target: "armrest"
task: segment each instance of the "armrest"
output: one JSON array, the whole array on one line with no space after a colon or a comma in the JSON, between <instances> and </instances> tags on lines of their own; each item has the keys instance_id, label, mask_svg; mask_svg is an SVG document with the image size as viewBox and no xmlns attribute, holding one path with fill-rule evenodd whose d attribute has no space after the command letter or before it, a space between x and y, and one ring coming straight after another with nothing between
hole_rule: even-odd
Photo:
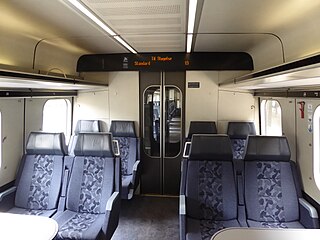
<instances>
[{"instance_id":1,"label":"armrest","mask_svg":"<svg viewBox=\"0 0 320 240\"><path fill-rule=\"evenodd\" d=\"M18 187L14 186L0 193L0 210L3 211L7 211L13 207L14 206L14 202L16 189Z\"/></svg>"},{"instance_id":2,"label":"armrest","mask_svg":"<svg viewBox=\"0 0 320 240\"><path fill-rule=\"evenodd\" d=\"M183 158L185 158L185 159L189 157L190 150L191 144L191 142L185 142L183 153Z\"/></svg>"},{"instance_id":3,"label":"armrest","mask_svg":"<svg viewBox=\"0 0 320 240\"><path fill-rule=\"evenodd\" d=\"M4 198L14 193L15 193L17 187L15 186L12 187L0 193L0 203L3 199Z\"/></svg>"},{"instance_id":4,"label":"armrest","mask_svg":"<svg viewBox=\"0 0 320 240\"><path fill-rule=\"evenodd\" d=\"M132 183L135 189L136 185L136 176L139 172L140 168L140 160L138 160L134 163L133 168L132 179Z\"/></svg>"},{"instance_id":5,"label":"armrest","mask_svg":"<svg viewBox=\"0 0 320 240\"><path fill-rule=\"evenodd\" d=\"M105 239L111 239L112 236L118 225L119 220L120 210L121 200L119 192L114 192L110 197L107 202L106 207L106 211L105 216L104 223L102 227L102 230L106 237Z\"/></svg>"},{"instance_id":6,"label":"armrest","mask_svg":"<svg viewBox=\"0 0 320 240\"><path fill-rule=\"evenodd\" d=\"M109 198L106 205L106 211L112 211L112 209L116 202L119 195L119 192L114 192Z\"/></svg>"},{"instance_id":7,"label":"armrest","mask_svg":"<svg viewBox=\"0 0 320 240\"><path fill-rule=\"evenodd\" d=\"M184 195L180 195L179 198L179 215L180 233L180 240L185 240L186 238L186 196Z\"/></svg>"},{"instance_id":8,"label":"armrest","mask_svg":"<svg viewBox=\"0 0 320 240\"><path fill-rule=\"evenodd\" d=\"M307 228L319 228L318 215L317 210L308 202L304 199L303 198L299 198L299 203L300 217L300 221L303 226Z\"/></svg>"}]
</instances>

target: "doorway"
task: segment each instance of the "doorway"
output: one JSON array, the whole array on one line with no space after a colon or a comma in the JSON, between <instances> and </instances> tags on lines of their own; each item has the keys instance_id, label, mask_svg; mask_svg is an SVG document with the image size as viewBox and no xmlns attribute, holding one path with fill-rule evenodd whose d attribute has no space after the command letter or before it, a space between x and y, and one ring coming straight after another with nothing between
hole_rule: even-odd
<instances>
[{"instance_id":1,"label":"doorway","mask_svg":"<svg viewBox=\"0 0 320 240\"><path fill-rule=\"evenodd\" d=\"M142 139L141 156L143 172L141 178L141 192L145 194L178 195L180 182L180 164L183 148L183 142L185 134L184 124L185 114L184 110L185 108L185 72L140 72L140 111L141 133Z\"/></svg>"}]
</instances>

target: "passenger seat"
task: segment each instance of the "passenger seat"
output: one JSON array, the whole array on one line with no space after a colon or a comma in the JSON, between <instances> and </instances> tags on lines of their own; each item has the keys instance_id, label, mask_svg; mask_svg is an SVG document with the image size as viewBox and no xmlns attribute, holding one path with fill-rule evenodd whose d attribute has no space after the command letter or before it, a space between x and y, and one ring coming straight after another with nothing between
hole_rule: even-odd
<instances>
[{"instance_id":1,"label":"passenger seat","mask_svg":"<svg viewBox=\"0 0 320 240\"><path fill-rule=\"evenodd\" d=\"M16 181L16 186L0 194L0 199L6 198L15 193L15 197L14 206L7 212L16 214L39 215L49 217L56 213L59 194L61 189L63 162L67 149L65 143L65 137L63 133L30 132L26 147L26 153L21 160L21 164Z\"/></svg>"},{"instance_id":2,"label":"passenger seat","mask_svg":"<svg viewBox=\"0 0 320 240\"><path fill-rule=\"evenodd\" d=\"M191 141L192 135L195 134L215 134L217 133L217 129L216 124L214 121L191 121L190 123L189 130L187 138L187 140Z\"/></svg>"},{"instance_id":3,"label":"passenger seat","mask_svg":"<svg viewBox=\"0 0 320 240\"><path fill-rule=\"evenodd\" d=\"M131 199L139 183L140 173L140 142L136 135L135 130L134 121L112 121L111 124L110 131L112 134L114 139L118 140L119 144L120 156L121 164L122 186L122 190L121 195L122 199Z\"/></svg>"},{"instance_id":4,"label":"passenger seat","mask_svg":"<svg viewBox=\"0 0 320 240\"><path fill-rule=\"evenodd\" d=\"M245 162L244 176L245 182L245 204L247 212L247 220L249 227L270 228L319 228L317 211L302 197L301 189L298 177L294 163L290 159L290 149L286 137L260 136L249 136L244 160Z\"/></svg>"},{"instance_id":5,"label":"passenger seat","mask_svg":"<svg viewBox=\"0 0 320 240\"><path fill-rule=\"evenodd\" d=\"M55 239L83 239L87 240L92 239L111 239L112 236L118 224L120 209L120 165L116 160L114 155L112 137L110 133L79 133L74 151L75 155L72 168L66 196L66 210L62 212L58 212L53 218L58 222L59 228L58 233Z\"/></svg>"},{"instance_id":6,"label":"passenger seat","mask_svg":"<svg viewBox=\"0 0 320 240\"><path fill-rule=\"evenodd\" d=\"M68 146L68 155L73 156L74 156L74 150L77 139L78 134L81 132L105 132L105 122L104 122L100 120L78 120L75 128L74 133L71 137Z\"/></svg>"},{"instance_id":7,"label":"passenger seat","mask_svg":"<svg viewBox=\"0 0 320 240\"><path fill-rule=\"evenodd\" d=\"M182 161L182 173L180 195L180 239L183 240L209 240L217 231L227 227L240 227L237 217L237 194L233 168L231 143L229 137L226 135L208 134L204 135L198 134L194 134L192 137L190 153L186 161Z\"/></svg>"},{"instance_id":8,"label":"passenger seat","mask_svg":"<svg viewBox=\"0 0 320 240\"><path fill-rule=\"evenodd\" d=\"M228 128L227 133L229 136L232 144L233 154L233 158L236 159L243 159L248 135L256 135L256 132L255 127L253 122L229 122L228 124Z\"/></svg>"}]
</instances>

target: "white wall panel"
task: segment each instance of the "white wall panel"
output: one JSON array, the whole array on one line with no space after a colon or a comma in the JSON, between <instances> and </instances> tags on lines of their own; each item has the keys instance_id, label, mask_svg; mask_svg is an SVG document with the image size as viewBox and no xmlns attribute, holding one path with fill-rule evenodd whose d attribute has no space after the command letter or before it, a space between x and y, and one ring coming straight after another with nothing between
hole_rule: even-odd
<instances>
[{"instance_id":1,"label":"white wall panel","mask_svg":"<svg viewBox=\"0 0 320 240\"><path fill-rule=\"evenodd\" d=\"M1 186L14 180L20 161L22 154L23 146L23 100L11 99L10 100L4 99L0 99L0 110L2 117L2 121L1 128L2 132L1 136L2 148L2 159L0 171L0 186Z\"/></svg>"},{"instance_id":2,"label":"white wall panel","mask_svg":"<svg viewBox=\"0 0 320 240\"><path fill-rule=\"evenodd\" d=\"M255 99L251 93L239 92L233 91L219 90L218 113L218 123L217 125L219 133L227 133L227 126L229 121L255 121ZM258 128L257 124L255 128Z\"/></svg>"},{"instance_id":3,"label":"white wall panel","mask_svg":"<svg viewBox=\"0 0 320 240\"><path fill-rule=\"evenodd\" d=\"M105 90L103 91L102 91L79 92L78 96L75 98L74 109L74 120L73 124L74 128L75 128L77 120L101 120L105 122L107 125L109 122L110 117L109 98L109 90Z\"/></svg>"},{"instance_id":4,"label":"white wall panel","mask_svg":"<svg viewBox=\"0 0 320 240\"><path fill-rule=\"evenodd\" d=\"M131 120L136 122L136 133L139 133L138 128L139 130L138 122L139 124L139 72L110 72L108 76L109 81L109 85L110 113L110 120Z\"/></svg>"},{"instance_id":5,"label":"white wall panel","mask_svg":"<svg viewBox=\"0 0 320 240\"><path fill-rule=\"evenodd\" d=\"M190 121L217 121L218 101L218 71L187 71L186 74L186 129L186 135L187 135L190 123ZM188 88L188 82L200 82L200 88Z\"/></svg>"}]
</instances>

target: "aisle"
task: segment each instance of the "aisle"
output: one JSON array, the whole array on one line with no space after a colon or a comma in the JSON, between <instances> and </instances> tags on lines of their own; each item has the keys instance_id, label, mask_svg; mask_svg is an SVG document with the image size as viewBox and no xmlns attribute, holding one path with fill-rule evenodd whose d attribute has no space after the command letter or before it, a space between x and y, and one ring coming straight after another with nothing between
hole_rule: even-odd
<instances>
[{"instance_id":1,"label":"aisle","mask_svg":"<svg viewBox=\"0 0 320 240\"><path fill-rule=\"evenodd\" d=\"M163 197L136 196L131 201L122 201L120 220L119 225L112 239L113 240L146 240L151 239L172 240L179 239L179 217L178 212L179 202L179 198Z\"/></svg>"}]
</instances>

